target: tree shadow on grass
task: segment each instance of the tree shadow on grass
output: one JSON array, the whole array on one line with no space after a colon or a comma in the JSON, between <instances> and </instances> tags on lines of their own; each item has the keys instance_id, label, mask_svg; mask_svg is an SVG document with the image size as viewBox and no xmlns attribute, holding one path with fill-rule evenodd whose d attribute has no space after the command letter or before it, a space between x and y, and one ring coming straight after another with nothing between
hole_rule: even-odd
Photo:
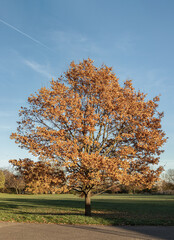
<instances>
[{"instance_id":1,"label":"tree shadow on grass","mask_svg":"<svg viewBox=\"0 0 174 240\"><path fill-rule=\"evenodd\" d=\"M0 203L0 210L14 209L17 207L15 204L10 204L12 203L8 204Z\"/></svg>"},{"instance_id":2,"label":"tree shadow on grass","mask_svg":"<svg viewBox=\"0 0 174 240\"><path fill-rule=\"evenodd\" d=\"M121 201L118 200L114 202L109 200L104 199L97 200L99 199L92 199L92 210L99 211L101 210L118 212L129 212L129 214L139 213L142 214L156 214L160 212L162 214L174 215L174 201L170 201L166 205L165 202L158 202L154 203L152 200L152 202L138 201L129 201L129 199L125 201L119 200ZM84 204L84 199L72 199L43 199L27 198L27 195L26 198L19 198L1 199L0 208L4 207L5 208L17 208L20 206L27 208L41 207L42 208L54 208L58 210L61 209L75 209L84 210L85 202Z\"/></svg>"},{"instance_id":3,"label":"tree shadow on grass","mask_svg":"<svg viewBox=\"0 0 174 240\"><path fill-rule=\"evenodd\" d=\"M24 198L26 199L16 198L11 198L9 199L5 199L1 200L0 207L2 206L6 206L8 207L12 206L16 206L16 208L19 206L23 206L26 208L35 207L39 207L54 208L52 207L58 208L58 209L62 207L65 208L78 208L83 209L84 207L84 201L80 200L73 200L75 199L69 200L63 200L65 199L60 200L44 199L31 199ZM4 200L4 204L3 202Z\"/></svg>"},{"instance_id":4,"label":"tree shadow on grass","mask_svg":"<svg viewBox=\"0 0 174 240\"><path fill-rule=\"evenodd\" d=\"M19 203L21 204L18 203L20 202L14 203L16 202L14 198L13 200L11 199L1 199L0 206L0 210L16 209L20 207L34 208L35 206L27 204L28 205L24 204Z\"/></svg>"}]
</instances>

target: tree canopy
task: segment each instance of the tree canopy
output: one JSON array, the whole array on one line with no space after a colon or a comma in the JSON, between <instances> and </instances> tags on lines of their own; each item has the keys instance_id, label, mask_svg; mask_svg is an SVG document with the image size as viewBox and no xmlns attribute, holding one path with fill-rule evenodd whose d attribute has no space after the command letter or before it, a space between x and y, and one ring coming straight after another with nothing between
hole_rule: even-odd
<instances>
[{"instance_id":1,"label":"tree canopy","mask_svg":"<svg viewBox=\"0 0 174 240\"><path fill-rule=\"evenodd\" d=\"M153 165L158 165L160 155L163 151L161 148L166 141L165 134L161 127L161 120L164 114L157 110L159 98L158 95L151 100L146 100L146 94L134 89L131 81L125 81L123 86L119 85L119 80L111 68L104 65L100 67L95 67L91 59L87 59L77 64L71 63L68 70L56 80L52 80L49 88L43 87L37 92L29 97L27 107L22 107L19 113L20 119L16 133L12 133L11 137L19 146L28 150L33 154L43 160L57 161L66 172L67 183L71 188L81 192L86 196L86 215L90 215L90 194L98 189L109 184L118 183L127 185L132 183L136 186L150 187L157 179L163 168L158 166L154 171Z\"/></svg>"}]
</instances>

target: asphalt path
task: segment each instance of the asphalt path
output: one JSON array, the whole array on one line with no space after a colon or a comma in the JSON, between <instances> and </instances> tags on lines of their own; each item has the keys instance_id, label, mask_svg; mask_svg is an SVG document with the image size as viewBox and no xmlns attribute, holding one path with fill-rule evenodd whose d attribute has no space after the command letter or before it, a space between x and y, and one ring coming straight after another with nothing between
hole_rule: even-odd
<instances>
[{"instance_id":1,"label":"asphalt path","mask_svg":"<svg viewBox=\"0 0 174 240\"><path fill-rule=\"evenodd\" d=\"M159 240L174 240L174 226L169 227L157 226L133 226L117 227L111 226L85 225L68 225L46 224L24 223L12 223L0 222L0 240L79 240L124 240L129 240L133 239L146 240L150 239Z\"/></svg>"}]
</instances>

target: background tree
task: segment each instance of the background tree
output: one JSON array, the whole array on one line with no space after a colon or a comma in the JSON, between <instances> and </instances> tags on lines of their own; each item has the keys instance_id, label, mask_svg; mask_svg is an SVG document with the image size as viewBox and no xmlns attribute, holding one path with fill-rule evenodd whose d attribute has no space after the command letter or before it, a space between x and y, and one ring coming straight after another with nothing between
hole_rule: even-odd
<instances>
[{"instance_id":1,"label":"background tree","mask_svg":"<svg viewBox=\"0 0 174 240\"><path fill-rule=\"evenodd\" d=\"M163 174L162 174L161 178L157 185L158 191L161 193L170 194L174 194L174 169L169 169Z\"/></svg>"},{"instance_id":2,"label":"background tree","mask_svg":"<svg viewBox=\"0 0 174 240\"><path fill-rule=\"evenodd\" d=\"M2 170L0 170L0 189L3 189L5 185L5 178L4 174Z\"/></svg>"},{"instance_id":3,"label":"background tree","mask_svg":"<svg viewBox=\"0 0 174 240\"><path fill-rule=\"evenodd\" d=\"M169 183L174 184L174 169L168 169L164 174L164 180Z\"/></svg>"},{"instance_id":4,"label":"background tree","mask_svg":"<svg viewBox=\"0 0 174 240\"><path fill-rule=\"evenodd\" d=\"M35 162L27 158L22 160L20 159L19 161L15 160L11 160L9 161L21 175L24 180L26 185L27 185L26 191L34 193L40 193L38 194L47 193L59 193L63 191L65 192L66 190L65 179L64 172L59 169L59 164L57 163L52 164L48 162L43 162L41 161Z\"/></svg>"},{"instance_id":5,"label":"background tree","mask_svg":"<svg viewBox=\"0 0 174 240\"><path fill-rule=\"evenodd\" d=\"M11 137L21 147L27 149L33 154L43 160L46 159L52 161L59 162L60 166L66 171L67 182L70 187L77 191L82 193L85 197L85 215L91 215L90 201L90 197L93 191L104 186L116 184L120 183L126 185L133 184L137 186L141 185L149 187L156 181L162 170L162 166L152 170L151 166L159 164L159 155L164 151L160 148L166 140L165 135L161 128L161 119L164 114L157 111L159 97L156 97L151 100L146 100L146 95L140 91L136 92L132 85L131 81L126 81L123 86L120 85L116 76L110 68L104 65L98 68L93 65L93 61L89 59L77 64L72 62L68 70L56 81L52 80L50 88L43 87L36 93L28 98L28 107L22 107L19 115L21 119L18 123L17 133L12 133Z\"/></svg>"},{"instance_id":6,"label":"background tree","mask_svg":"<svg viewBox=\"0 0 174 240\"><path fill-rule=\"evenodd\" d=\"M15 190L17 195L18 194L19 194L23 192L25 188L26 185L24 180L22 176L20 175L15 175L13 178L13 182L12 186Z\"/></svg>"},{"instance_id":7,"label":"background tree","mask_svg":"<svg viewBox=\"0 0 174 240\"><path fill-rule=\"evenodd\" d=\"M22 192L25 188L25 183L23 177L21 176L19 172L15 172L15 174L12 170L4 169L3 171L5 178L4 192L14 192L14 191L18 194Z\"/></svg>"}]
</instances>

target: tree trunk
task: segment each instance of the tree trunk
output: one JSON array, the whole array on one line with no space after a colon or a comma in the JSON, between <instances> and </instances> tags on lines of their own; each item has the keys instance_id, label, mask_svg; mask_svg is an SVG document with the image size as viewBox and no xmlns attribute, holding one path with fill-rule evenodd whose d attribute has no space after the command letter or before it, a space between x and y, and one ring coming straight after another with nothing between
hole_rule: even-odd
<instances>
[{"instance_id":1,"label":"tree trunk","mask_svg":"<svg viewBox=\"0 0 174 240\"><path fill-rule=\"evenodd\" d=\"M90 192L89 192L85 194L85 216L91 216L91 196Z\"/></svg>"},{"instance_id":2,"label":"tree trunk","mask_svg":"<svg viewBox=\"0 0 174 240\"><path fill-rule=\"evenodd\" d=\"M16 194L18 194L19 193L17 188L15 188L16 190Z\"/></svg>"}]
</instances>

